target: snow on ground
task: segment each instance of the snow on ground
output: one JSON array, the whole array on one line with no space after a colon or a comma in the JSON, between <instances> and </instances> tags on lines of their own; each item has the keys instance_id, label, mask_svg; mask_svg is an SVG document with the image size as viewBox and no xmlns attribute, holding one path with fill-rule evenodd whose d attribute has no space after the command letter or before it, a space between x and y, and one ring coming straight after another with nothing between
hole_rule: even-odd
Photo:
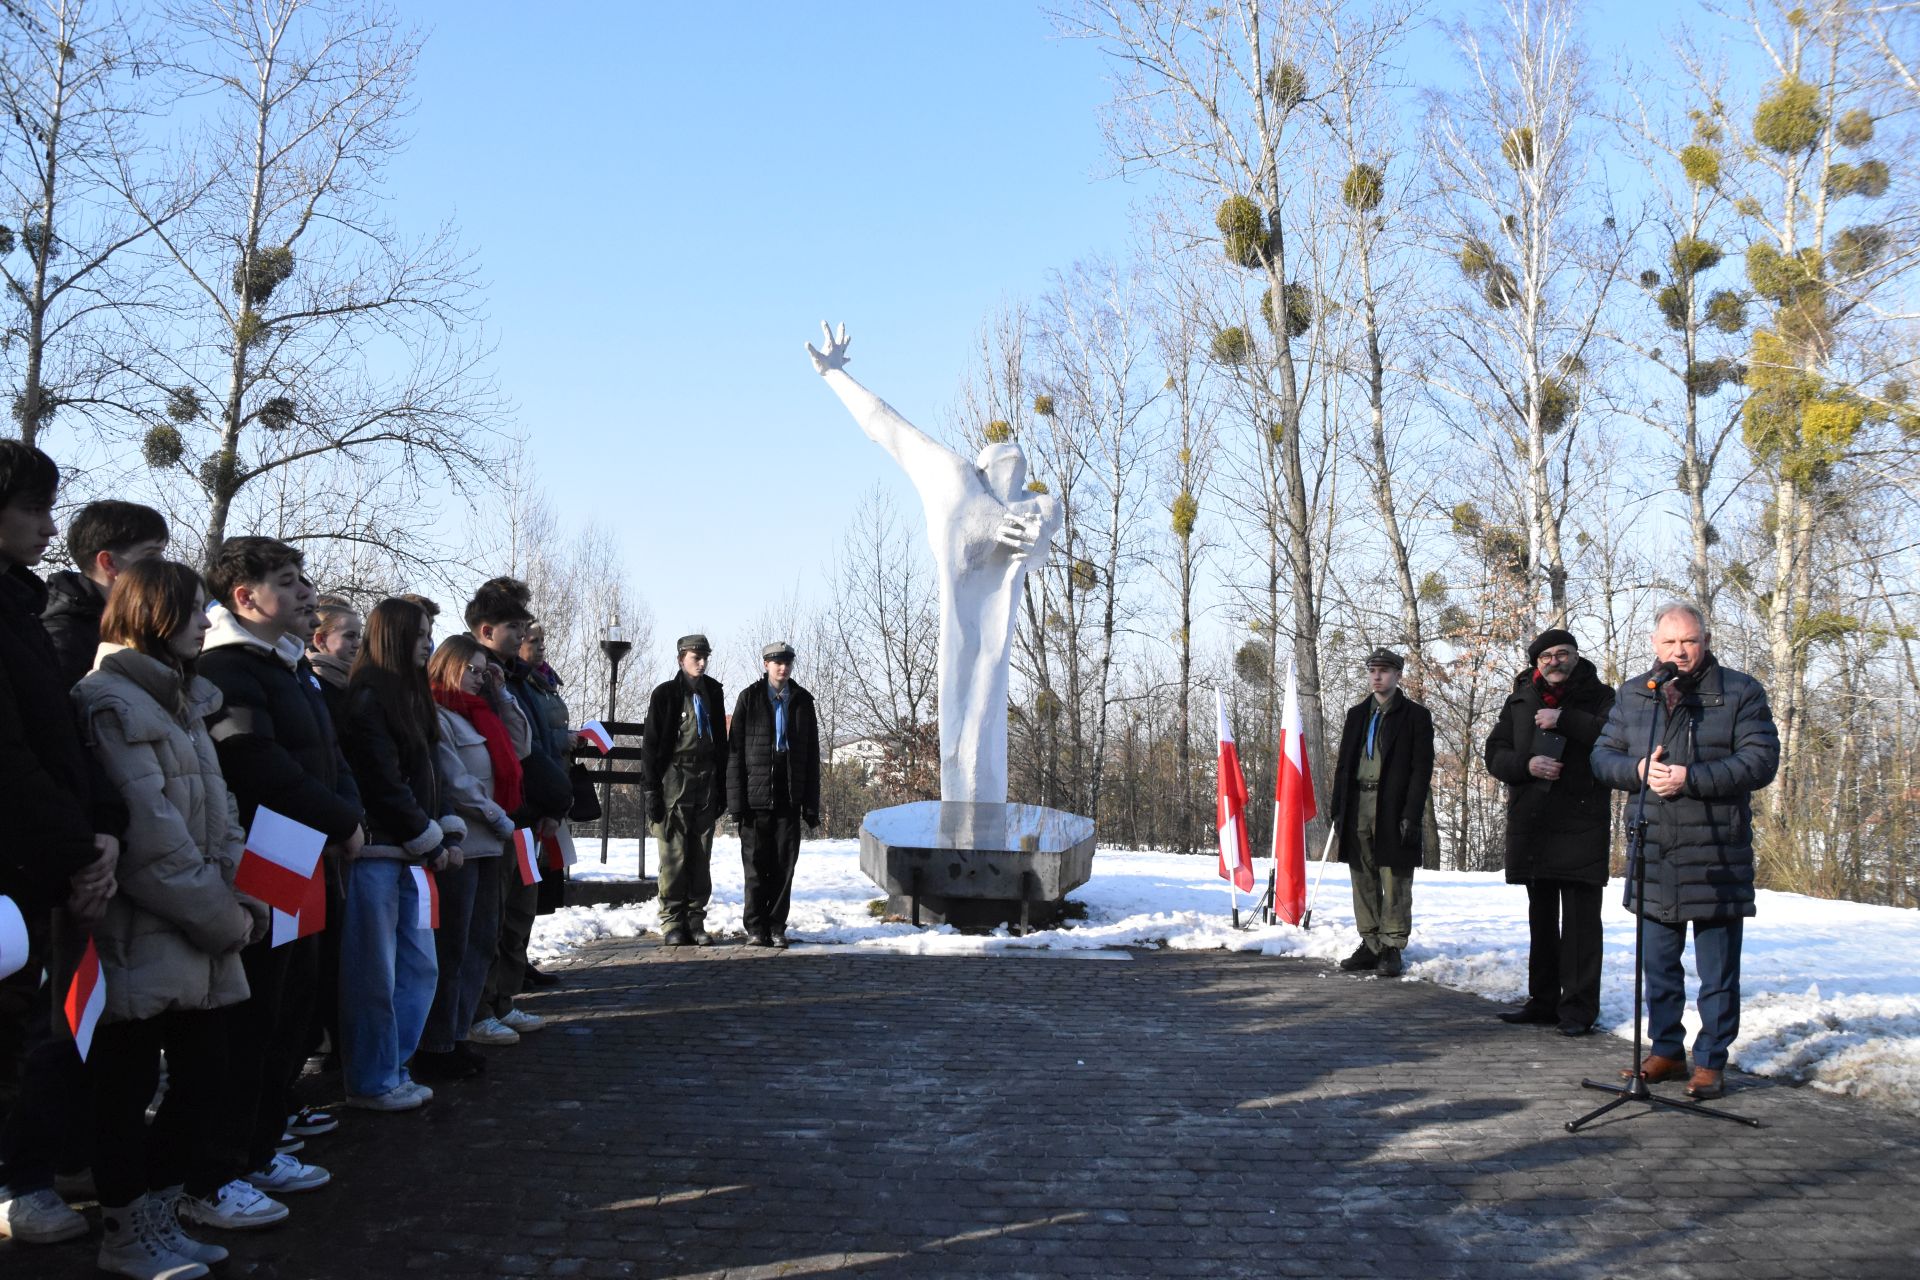
<instances>
[{"instance_id":1,"label":"snow on ground","mask_svg":"<svg viewBox=\"0 0 1920 1280\"><path fill-rule=\"evenodd\" d=\"M1745 925L1741 1035L1731 1052L1743 1070L1920 1111L1920 912L1762 891L1757 915ZM1349 886L1343 865L1330 863L1314 900L1311 929L1277 926L1233 930L1229 922L1230 899L1213 858L1100 849L1090 882L1069 896L1087 906L1087 918L1025 937L963 935L951 929L882 922L868 908L882 894L859 869L857 840L819 840L803 845L788 929L797 942L843 945L867 952L959 956L1018 950L1130 947L1232 950L1333 962L1355 946ZM1413 936L1406 951L1406 980L1425 980L1507 1003L1525 996L1527 933L1524 892L1493 873L1420 872L1415 884ZM547 959L599 937L635 937L658 926L657 903L635 907L571 907L538 920L531 951ZM1624 1039L1632 1037L1633 918L1623 910L1616 880L1604 897L1605 959L1601 1026ZM741 929L741 873L737 839L720 837L713 846L714 895L707 926L721 934ZM598 862L598 842L583 840L575 880L630 879L637 873L636 841L612 841L608 864ZM1243 918L1251 916L1252 897L1240 896ZM1698 1024L1689 1005L1689 1044Z\"/></svg>"}]
</instances>

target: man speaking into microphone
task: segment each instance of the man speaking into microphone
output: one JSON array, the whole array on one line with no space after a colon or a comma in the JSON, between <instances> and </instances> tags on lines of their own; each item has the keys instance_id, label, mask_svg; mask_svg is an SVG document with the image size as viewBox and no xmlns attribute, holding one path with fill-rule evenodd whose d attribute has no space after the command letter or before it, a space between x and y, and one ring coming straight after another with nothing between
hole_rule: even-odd
<instances>
[{"instance_id":1,"label":"man speaking into microphone","mask_svg":"<svg viewBox=\"0 0 1920 1280\"><path fill-rule=\"evenodd\" d=\"M1654 614L1655 670L1622 686L1591 756L1592 772L1606 785L1630 793L1648 789L1644 901L1635 901L1634 876L1628 875L1628 908L1645 918L1645 975L1650 1052L1638 1069L1647 1083L1686 1078L1686 1095L1700 1100L1721 1097L1729 1047L1738 1034L1740 954L1744 919L1755 912L1751 795L1774 779L1779 759L1778 738L1764 689L1755 678L1717 663L1703 613L1696 605L1672 601ZM1685 976L1682 961L1689 921L1693 928L1701 1029L1694 1042L1694 1069L1689 1076L1683 1038ZM1649 759L1641 756L1657 722L1661 729Z\"/></svg>"}]
</instances>

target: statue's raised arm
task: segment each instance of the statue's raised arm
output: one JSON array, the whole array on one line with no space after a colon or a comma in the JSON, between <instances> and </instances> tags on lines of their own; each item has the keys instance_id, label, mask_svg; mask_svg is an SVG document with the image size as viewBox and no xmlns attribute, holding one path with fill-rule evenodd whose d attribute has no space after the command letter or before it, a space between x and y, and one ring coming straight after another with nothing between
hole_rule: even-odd
<instances>
[{"instance_id":1,"label":"statue's raised arm","mask_svg":"<svg viewBox=\"0 0 1920 1280\"><path fill-rule=\"evenodd\" d=\"M844 323L836 332L823 320L823 350L818 350L810 343L805 345L813 364L868 437L887 451L922 492L936 476L946 482L972 464L914 426L895 410L845 372L850 342Z\"/></svg>"}]
</instances>

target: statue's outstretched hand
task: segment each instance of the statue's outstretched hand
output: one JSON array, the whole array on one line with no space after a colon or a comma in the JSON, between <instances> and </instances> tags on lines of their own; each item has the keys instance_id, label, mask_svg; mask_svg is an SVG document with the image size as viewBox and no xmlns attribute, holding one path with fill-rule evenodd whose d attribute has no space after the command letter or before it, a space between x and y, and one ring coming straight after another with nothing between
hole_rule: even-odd
<instances>
[{"instance_id":1,"label":"statue's outstretched hand","mask_svg":"<svg viewBox=\"0 0 1920 1280\"><path fill-rule=\"evenodd\" d=\"M816 350L811 343L806 344L807 351L817 372L823 375L831 370L843 368L850 358L846 353L850 343L844 323L839 326L837 336L827 322L822 321L824 350Z\"/></svg>"}]
</instances>

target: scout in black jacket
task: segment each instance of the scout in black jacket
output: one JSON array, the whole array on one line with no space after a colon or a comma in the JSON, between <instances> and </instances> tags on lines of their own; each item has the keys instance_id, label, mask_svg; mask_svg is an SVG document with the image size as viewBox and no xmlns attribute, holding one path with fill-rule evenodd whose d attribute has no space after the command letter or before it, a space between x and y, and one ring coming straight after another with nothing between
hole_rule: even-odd
<instances>
[{"instance_id":1,"label":"scout in black jacket","mask_svg":"<svg viewBox=\"0 0 1920 1280\"><path fill-rule=\"evenodd\" d=\"M1360 946L1340 966L1350 971L1378 969L1385 977L1399 975L1411 925L1411 881L1422 859L1423 825L1434 760L1434 736L1431 716L1424 706L1407 698L1397 687L1405 660L1388 649L1376 648L1366 659L1372 696L1347 710L1333 783L1331 818L1339 832L1339 857L1349 867Z\"/></svg>"},{"instance_id":2,"label":"scout in black jacket","mask_svg":"<svg viewBox=\"0 0 1920 1280\"><path fill-rule=\"evenodd\" d=\"M1600 681L1591 662L1579 656L1575 637L1563 629L1543 631L1527 649L1534 665L1515 676L1514 688L1484 746L1488 772L1508 785L1505 878L1527 887L1530 925L1529 995L1525 1005L1498 1015L1508 1023L1557 1024L1564 1035L1586 1035L1598 1016L1602 963L1601 893L1608 876L1611 792L1593 776L1589 758L1614 703L1614 691Z\"/></svg>"},{"instance_id":3,"label":"scout in black jacket","mask_svg":"<svg viewBox=\"0 0 1920 1280\"><path fill-rule=\"evenodd\" d=\"M750 945L785 948L792 882L801 840L801 824L818 825L820 756L817 720L812 695L790 678L795 652L790 644L781 640L763 648L764 676L741 693L728 731L731 758L727 775L728 808L740 831L744 879L744 923Z\"/></svg>"},{"instance_id":4,"label":"scout in black jacket","mask_svg":"<svg viewBox=\"0 0 1920 1280\"><path fill-rule=\"evenodd\" d=\"M660 845L659 891L663 940L667 946L706 945L705 915L711 894L710 858L713 829L726 804L728 755L723 686L704 674L711 648L703 634L682 636L677 645L680 673L653 689L644 729L645 763L649 786L649 817Z\"/></svg>"}]
</instances>

